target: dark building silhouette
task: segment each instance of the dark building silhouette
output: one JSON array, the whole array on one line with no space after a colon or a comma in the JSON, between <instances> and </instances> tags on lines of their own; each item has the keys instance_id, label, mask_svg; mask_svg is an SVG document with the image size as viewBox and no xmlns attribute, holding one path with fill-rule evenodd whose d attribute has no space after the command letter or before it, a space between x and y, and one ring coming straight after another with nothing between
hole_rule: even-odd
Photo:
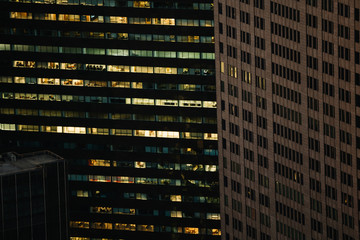
<instances>
[{"instance_id":1,"label":"dark building silhouette","mask_svg":"<svg viewBox=\"0 0 360 240\"><path fill-rule=\"evenodd\" d=\"M48 149L69 160L70 216L70 240L112 239L220 239L220 226L217 154L216 104L213 23L213 3L207 0L185 1L59 0L2 1L0 11L0 135L0 150L23 152Z\"/></svg>"},{"instance_id":2,"label":"dark building silhouette","mask_svg":"<svg viewBox=\"0 0 360 240\"><path fill-rule=\"evenodd\" d=\"M359 1L333 0L251 0L229 1L217 0L215 4L215 20L218 114L222 239L230 240L247 239L296 239L300 240L325 239L359 239L359 150L360 146L359 121L360 92L359 39Z\"/></svg>"},{"instance_id":3,"label":"dark building silhouette","mask_svg":"<svg viewBox=\"0 0 360 240\"><path fill-rule=\"evenodd\" d=\"M66 163L62 158L47 151L19 155L11 152L0 155L0 207L1 211L0 226L0 239L6 240L10 239L17 240L39 239L40 240L61 240L68 239L68 211Z\"/></svg>"}]
</instances>

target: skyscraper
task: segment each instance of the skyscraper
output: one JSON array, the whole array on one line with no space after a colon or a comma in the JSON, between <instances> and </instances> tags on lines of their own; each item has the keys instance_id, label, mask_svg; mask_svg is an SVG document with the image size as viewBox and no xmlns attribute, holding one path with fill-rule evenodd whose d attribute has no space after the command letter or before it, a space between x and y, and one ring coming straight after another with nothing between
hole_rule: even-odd
<instances>
[{"instance_id":1,"label":"skyscraper","mask_svg":"<svg viewBox=\"0 0 360 240\"><path fill-rule=\"evenodd\" d=\"M0 150L24 152L40 149L48 149L69 160L70 200L70 240L113 239L218 239L220 234L217 158L216 106L214 63L213 6L211 1L134 1L112 0L24 0L24 1L1 1L0 42L0 87L1 91L0 108Z\"/></svg>"},{"instance_id":2,"label":"skyscraper","mask_svg":"<svg viewBox=\"0 0 360 240\"><path fill-rule=\"evenodd\" d=\"M215 2L216 72L218 90L217 97L218 109L220 188L223 239L299 239L359 239L359 175L360 163L358 154L360 146L359 119L360 94L359 37L359 1L334 0L295 0L291 1L275 0L253 0L227 1L219 0Z\"/></svg>"}]
</instances>

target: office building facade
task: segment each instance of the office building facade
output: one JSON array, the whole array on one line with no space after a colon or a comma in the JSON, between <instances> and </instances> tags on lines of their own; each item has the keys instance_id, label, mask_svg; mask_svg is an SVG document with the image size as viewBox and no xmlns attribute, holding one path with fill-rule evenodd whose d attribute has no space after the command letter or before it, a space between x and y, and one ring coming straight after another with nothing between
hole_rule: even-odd
<instances>
[{"instance_id":1,"label":"office building facade","mask_svg":"<svg viewBox=\"0 0 360 240\"><path fill-rule=\"evenodd\" d=\"M0 155L0 207L1 211L0 230L0 239L4 240L9 239L19 240L24 239L57 240L68 239L68 205L66 163L62 158L49 151L38 152L22 154L20 155L12 152L6 153Z\"/></svg>"},{"instance_id":2,"label":"office building facade","mask_svg":"<svg viewBox=\"0 0 360 240\"><path fill-rule=\"evenodd\" d=\"M116 239L220 239L220 233L217 161L217 140L214 47L212 2L207 0L191 1L55 0L1 1L0 46L1 78L1 121L1 150L21 152L47 148L69 160L70 215L70 240Z\"/></svg>"},{"instance_id":3,"label":"office building facade","mask_svg":"<svg viewBox=\"0 0 360 240\"><path fill-rule=\"evenodd\" d=\"M359 47L359 1L334 0L253 0L227 1L219 0L215 3L215 27L218 115L220 186L222 229L222 240L259 239L263 240L274 239L359 239L359 150L359 88L360 82Z\"/></svg>"}]
</instances>

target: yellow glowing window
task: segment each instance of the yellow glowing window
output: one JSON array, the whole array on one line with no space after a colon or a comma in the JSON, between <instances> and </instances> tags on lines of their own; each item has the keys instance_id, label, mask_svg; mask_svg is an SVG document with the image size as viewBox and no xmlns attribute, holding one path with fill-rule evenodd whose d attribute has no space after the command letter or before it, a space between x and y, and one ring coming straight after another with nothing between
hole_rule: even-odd
<instances>
[{"instance_id":1,"label":"yellow glowing window","mask_svg":"<svg viewBox=\"0 0 360 240\"><path fill-rule=\"evenodd\" d=\"M189 227L184 227L184 233L189 234L199 234L199 228Z\"/></svg>"},{"instance_id":2,"label":"yellow glowing window","mask_svg":"<svg viewBox=\"0 0 360 240\"><path fill-rule=\"evenodd\" d=\"M146 168L146 163L141 161L135 161L135 168Z\"/></svg>"},{"instance_id":3,"label":"yellow glowing window","mask_svg":"<svg viewBox=\"0 0 360 240\"><path fill-rule=\"evenodd\" d=\"M112 208L110 207L99 207L95 206L97 207L90 207L90 212L92 213L96 213L111 214L112 212Z\"/></svg>"},{"instance_id":4,"label":"yellow glowing window","mask_svg":"<svg viewBox=\"0 0 360 240\"><path fill-rule=\"evenodd\" d=\"M134 179L133 177L121 176L113 176L112 178L112 182L121 183L134 183Z\"/></svg>"},{"instance_id":5,"label":"yellow glowing window","mask_svg":"<svg viewBox=\"0 0 360 240\"><path fill-rule=\"evenodd\" d=\"M130 82L114 81L112 81L111 84L112 87L126 88L130 88Z\"/></svg>"},{"instance_id":6,"label":"yellow glowing window","mask_svg":"<svg viewBox=\"0 0 360 240\"><path fill-rule=\"evenodd\" d=\"M77 190L76 192L76 196L79 197L89 197L89 192L84 190Z\"/></svg>"},{"instance_id":7,"label":"yellow glowing window","mask_svg":"<svg viewBox=\"0 0 360 240\"><path fill-rule=\"evenodd\" d=\"M207 140L217 140L218 137L216 133L204 133L204 139Z\"/></svg>"},{"instance_id":8,"label":"yellow glowing window","mask_svg":"<svg viewBox=\"0 0 360 240\"><path fill-rule=\"evenodd\" d=\"M136 224L129 224L115 223L114 225L114 229L119 230L135 231L136 231Z\"/></svg>"},{"instance_id":9,"label":"yellow glowing window","mask_svg":"<svg viewBox=\"0 0 360 240\"><path fill-rule=\"evenodd\" d=\"M126 24L127 22L127 17L114 16L110 16L110 23L117 23Z\"/></svg>"},{"instance_id":10,"label":"yellow glowing window","mask_svg":"<svg viewBox=\"0 0 360 240\"><path fill-rule=\"evenodd\" d=\"M132 136L132 130L128 129L112 129L112 133L113 135L122 136ZM115 119L114 117L113 115L113 119Z\"/></svg>"},{"instance_id":11,"label":"yellow glowing window","mask_svg":"<svg viewBox=\"0 0 360 240\"><path fill-rule=\"evenodd\" d=\"M203 101L203 107L206 108L216 108L217 104L216 101Z\"/></svg>"},{"instance_id":12,"label":"yellow glowing window","mask_svg":"<svg viewBox=\"0 0 360 240\"><path fill-rule=\"evenodd\" d=\"M60 79L56 78L38 78L38 84L53 85L60 85Z\"/></svg>"},{"instance_id":13,"label":"yellow glowing window","mask_svg":"<svg viewBox=\"0 0 360 240\"><path fill-rule=\"evenodd\" d=\"M154 73L163 74L177 74L177 68L163 67L154 67Z\"/></svg>"},{"instance_id":14,"label":"yellow glowing window","mask_svg":"<svg viewBox=\"0 0 360 240\"><path fill-rule=\"evenodd\" d=\"M73 86L83 86L83 80L75 79L63 79L61 83L62 85Z\"/></svg>"},{"instance_id":15,"label":"yellow glowing window","mask_svg":"<svg viewBox=\"0 0 360 240\"><path fill-rule=\"evenodd\" d=\"M88 162L89 166L99 166L110 167L111 165L111 160L97 159L89 159Z\"/></svg>"},{"instance_id":16,"label":"yellow glowing window","mask_svg":"<svg viewBox=\"0 0 360 240\"><path fill-rule=\"evenodd\" d=\"M111 182L111 176L95 175L89 175L89 181L100 182Z\"/></svg>"},{"instance_id":17,"label":"yellow glowing window","mask_svg":"<svg viewBox=\"0 0 360 240\"><path fill-rule=\"evenodd\" d=\"M183 132L183 138L190 139L202 139L202 135L203 135L202 133L190 132Z\"/></svg>"},{"instance_id":18,"label":"yellow glowing window","mask_svg":"<svg viewBox=\"0 0 360 240\"><path fill-rule=\"evenodd\" d=\"M182 200L182 199L181 195L170 195L170 201L179 202L183 201Z\"/></svg>"},{"instance_id":19,"label":"yellow glowing window","mask_svg":"<svg viewBox=\"0 0 360 240\"><path fill-rule=\"evenodd\" d=\"M98 229L112 229L113 227L112 228L112 223L96 222L95 222L91 224L91 228Z\"/></svg>"},{"instance_id":20,"label":"yellow glowing window","mask_svg":"<svg viewBox=\"0 0 360 240\"><path fill-rule=\"evenodd\" d=\"M35 61L14 61L14 62L13 66L16 67L32 68L35 68Z\"/></svg>"},{"instance_id":21,"label":"yellow glowing window","mask_svg":"<svg viewBox=\"0 0 360 240\"><path fill-rule=\"evenodd\" d=\"M21 19L32 19L32 13L22 12L11 12L10 17L10 18Z\"/></svg>"},{"instance_id":22,"label":"yellow glowing window","mask_svg":"<svg viewBox=\"0 0 360 240\"><path fill-rule=\"evenodd\" d=\"M137 230L139 231L154 232L154 225L137 225Z\"/></svg>"},{"instance_id":23,"label":"yellow glowing window","mask_svg":"<svg viewBox=\"0 0 360 240\"><path fill-rule=\"evenodd\" d=\"M221 235L221 230L219 229L211 229L212 235Z\"/></svg>"},{"instance_id":24,"label":"yellow glowing window","mask_svg":"<svg viewBox=\"0 0 360 240\"><path fill-rule=\"evenodd\" d=\"M156 131L150 130L134 130L134 136L147 137L156 137Z\"/></svg>"},{"instance_id":25,"label":"yellow glowing window","mask_svg":"<svg viewBox=\"0 0 360 240\"><path fill-rule=\"evenodd\" d=\"M70 221L70 227L73 228L84 228L89 229L89 222L79 221Z\"/></svg>"},{"instance_id":26,"label":"yellow glowing window","mask_svg":"<svg viewBox=\"0 0 360 240\"><path fill-rule=\"evenodd\" d=\"M182 212L180 211L171 211L171 217L178 218L182 218Z\"/></svg>"},{"instance_id":27,"label":"yellow glowing window","mask_svg":"<svg viewBox=\"0 0 360 240\"><path fill-rule=\"evenodd\" d=\"M138 8L150 8L150 1L133 1L133 7Z\"/></svg>"},{"instance_id":28,"label":"yellow glowing window","mask_svg":"<svg viewBox=\"0 0 360 240\"><path fill-rule=\"evenodd\" d=\"M107 68L108 71L119 72L129 72L130 70L129 66L119 65L108 65Z\"/></svg>"}]
</instances>

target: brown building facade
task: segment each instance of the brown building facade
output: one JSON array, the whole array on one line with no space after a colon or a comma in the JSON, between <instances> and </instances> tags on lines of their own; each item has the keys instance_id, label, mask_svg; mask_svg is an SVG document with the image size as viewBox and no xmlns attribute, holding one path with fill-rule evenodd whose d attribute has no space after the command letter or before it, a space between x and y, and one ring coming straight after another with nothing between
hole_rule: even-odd
<instances>
[{"instance_id":1,"label":"brown building facade","mask_svg":"<svg viewBox=\"0 0 360 240\"><path fill-rule=\"evenodd\" d=\"M360 99L359 32L360 28L359 15L360 1L351 0L242 0L238 1L218 0L215 4L215 19L217 87L219 143L220 194L221 198L222 240L252 239L268 240L273 239L359 239L359 190L360 149Z\"/></svg>"}]
</instances>

